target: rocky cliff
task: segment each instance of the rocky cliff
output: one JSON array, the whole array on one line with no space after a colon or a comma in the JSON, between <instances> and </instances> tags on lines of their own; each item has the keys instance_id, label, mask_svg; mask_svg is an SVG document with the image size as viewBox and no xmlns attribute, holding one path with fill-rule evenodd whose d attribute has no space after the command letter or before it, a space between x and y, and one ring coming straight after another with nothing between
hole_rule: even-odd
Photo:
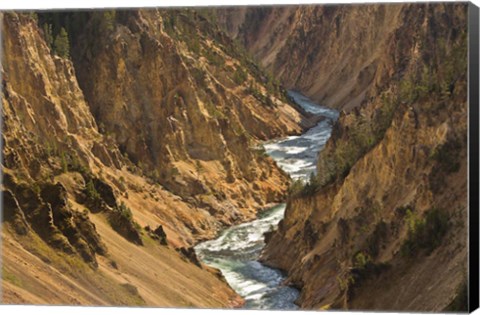
<instances>
[{"instance_id":1,"label":"rocky cliff","mask_svg":"<svg viewBox=\"0 0 480 315\"><path fill-rule=\"evenodd\" d=\"M285 216L275 233L270 236L262 259L268 264L288 271L288 283L301 288L300 307L311 309L357 309L439 311L447 309L465 309L467 257L467 44L467 6L463 4L369 5L354 7L311 8L309 17L304 9L295 11L287 16L301 15L295 25L302 30L302 38L317 38L320 49L330 51L316 56L331 61L322 70L330 74L330 81L318 84L322 91L318 95L312 86L322 81L322 74L308 86L301 84L307 75L302 73L293 81L287 76L281 78L331 106L351 108L349 112L342 113L325 148L318 157L318 176L304 187L299 187L290 195ZM335 55L335 41L323 42L331 37L350 39L345 50ZM325 36L316 36L316 22L335 30ZM347 80L340 84L341 79L330 72L331 67L342 69ZM269 65L274 72L283 73L275 65L282 52L280 48ZM278 8L261 14L279 14L293 8ZM368 41L371 53L357 54ZM250 46L256 51L255 41ZM366 94L360 93L368 87Z\"/></svg>"},{"instance_id":2,"label":"rocky cliff","mask_svg":"<svg viewBox=\"0 0 480 315\"><path fill-rule=\"evenodd\" d=\"M359 5L347 5L274 6L256 7L239 7L220 9L216 11L216 18L224 30L249 50L256 59L288 88L298 90L319 103L336 108L348 110L360 105L363 100L383 89L389 77L398 71L398 67L404 67L407 60L403 60L410 39L400 33L409 24L418 24L422 19L426 24L431 22L423 16L427 13L423 10L405 16L406 7L402 4L381 5L383 4ZM449 23L450 16L439 17L439 23Z\"/></svg>"},{"instance_id":3,"label":"rocky cliff","mask_svg":"<svg viewBox=\"0 0 480 315\"><path fill-rule=\"evenodd\" d=\"M288 177L257 147L258 141L300 132L313 123L290 104L283 89L271 80L231 40L199 14L189 11L140 10L119 12L110 11L30 14L2 13L2 54L3 180L4 212L2 282L3 303L187 306L223 307L240 305L241 301L216 272L199 263L190 247L199 240L214 237L223 227L255 217L257 211L268 204L282 200L288 184Z\"/></svg>"}]
</instances>

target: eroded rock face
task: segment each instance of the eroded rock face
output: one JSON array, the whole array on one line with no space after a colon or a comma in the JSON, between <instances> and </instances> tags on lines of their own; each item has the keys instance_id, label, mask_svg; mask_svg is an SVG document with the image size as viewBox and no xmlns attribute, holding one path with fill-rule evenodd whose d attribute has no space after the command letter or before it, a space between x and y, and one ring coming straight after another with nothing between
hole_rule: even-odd
<instances>
[{"instance_id":1,"label":"eroded rock face","mask_svg":"<svg viewBox=\"0 0 480 315\"><path fill-rule=\"evenodd\" d=\"M269 203L282 201L289 179L257 146L261 140L299 133L314 122L289 103L282 88L266 76L226 35L196 12L133 11L120 13L108 24L103 12L88 13L76 12L57 16L59 25L70 30L71 59L57 56L50 46L43 23L49 23L48 14L2 14L2 97L4 170L11 180L2 187L6 198L6 236L46 260L54 251L59 257L53 264L62 264L61 260L75 261L77 257L94 267L110 258L111 239L122 242L126 239L147 258L158 257L168 261L180 260L185 272L190 272L173 248L189 248L200 240L214 237L223 227L255 217L258 209ZM222 290L225 301L207 297L202 305L240 305L236 294L209 272L195 268L198 275ZM122 288L114 285L111 296L85 297L83 303L144 303L130 300ZM155 232L160 241L151 257L144 252L151 250L151 243L140 247L149 236L140 226L162 226ZM23 244L28 239L38 239L49 245L36 251ZM157 290L157 284L136 279L138 285ZM45 298L46 291L29 293ZM195 294L203 297L204 289L199 287ZM150 300L150 304L164 302L161 298ZM64 294L58 301L71 301ZM118 235L107 229L113 229L124 238L117 239ZM7 261L14 261L19 257L11 255ZM126 273L139 266L127 266ZM160 246L167 241L170 247ZM99 259L97 254L109 257Z\"/></svg>"},{"instance_id":2,"label":"eroded rock face","mask_svg":"<svg viewBox=\"0 0 480 315\"><path fill-rule=\"evenodd\" d=\"M227 37L221 35L217 28L196 12L187 10L173 12L141 10L137 12L120 12L115 27L98 34L100 44L96 46L95 57L89 54L87 37L98 27L93 17L82 32L77 35L74 61L77 66L79 82L98 123L115 139L122 151L143 170L144 174L182 198L192 200L197 207L207 206L209 210L222 219L233 221L233 217L223 218L231 213L222 209L233 203L242 212L260 206L258 199L266 203L281 201L285 187L285 176L268 160L251 148L257 141L301 131L298 124L304 118L286 105L281 93L275 92L266 103L249 96L247 90L251 84L263 89L261 78L249 69L252 65L237 58L237 49ZM260 198L254 198L251 187L254 183L276 190L276 194L266 194L260 191ZM235 73L244 73L245 78L236 78ZM276 185L269 183L273 179ZM232 198L235 194L241 198Z\"/></svg>"},{"instance_id":3,"label":"eroded rock face","mask_svg":"<svg viewBox=\"0 0 480 315\"><path fill-rule=\"evenodd\" d=\"M84 261L95 267L97 266L96 254L105 255L107 250L95 228L94 224L90 222L87 215L71 209L67 202L67 192L61 184L37 183L34 190L24 183L17 183L10 173L6 173L4 185L8 190L4 191L5 222L11 223L17 234L24 235L28 233L31 227L46 243L68 254L78 253Z\"/></svg>"},{"instance_id":4,"label":"eroded rock face","mask_svg":"<svg viewBox=\"0 0 480 315\"><path fill-rule=\"evenodd\" d=\"M269 203L282 201L287 185L287 176L256 148L258 141L298 132L313 123L288 103L283 90L273 82L268 81L257 66L245 57L232 41L200 15L192 11L167 12L155 10L119 12L113 27L102 28L102 12L80 14L86 25L79 31L72 31L72 62L51 54L50 48L44 41L46 35L29 15L6 14L4 20L5 28L3 69L5 133L5 166L22 173L32 182L59 177L68 182L73 180L62 174L78 172L87 187L90 181L100 196L98 205L86 205L94 212L104 212L106 207L115 208L121 201L127 203L135 215L135 206L124 200L145 193L151 211L158 213L155 205L180 208L181 217L169 210L160 210L167 233L177 233L177 243L193 243L196 239L210 237L222 227L254 216L257 209ZM70 185L76 200L82 203L84 188ZM196 48L189 46L191 40L198 40ZM253 193L252 185L263 188ZM73 20L80 17L66 14ZM175 229L176 224L186 228Z\"/></svg>"},{"instance_id":5,"label":"eroded rock face","mask_svg":"<svg viewBox=\"0 0 480 315\"><path fill-rule=\"evenodd\" d=\"M271 235L262 259L268 264L288 271L288 281L302 288L299 304L304 308L327 308L391 310L444 310L456 296L466 273L467 207L467 83L466 5L447 6L417 6L417 15L407 6L402 9L398 16L403 27L390 36L391 49L402 49L392 65L394 70L389 79L381 84L385 87L351 111L342 113L329 141L319 156L317 187L309 192L290 197L284 218L276 232ZM334 87L324 92L334 94ZM438 44L448 39L449 45Z\"/></svg>"},{"instance_id":6,"label":"eroded rock face","mask_svg":"<svg viewBox=\"0 0 480 315\"><path fill-rule=\"evenodd\" d=\"M16 233L20 235L24 235L28 233L29 228L25 216L12 192L8 190L2 190L3 201L2 224L5 222L11 223L14 227Z\"/></svg>"},{"instance_id":7,"label":"eroded rock face","mask_svg":"<svg viewBox=\"0 0 480 315\"><path fill-rule=\"evenodd\" d=\"M319 103L334 108L349 110L360 105L364 100L374 96L385 87L392 75L403 70L408 61L401 57L419 47L410 47L409 25L425 23L423 27L436 27L442 24L455 23L456 17L448 15L441 15L434 4L419 5L415 4L376 4L360 5L331 5L251 7L224 8L216 10L219 23L231 36L242 42L258 61L273 73L288 89L297 89ZM459 8L449 4L443 11L455 11Z\"/></svg>"}]
</instances>

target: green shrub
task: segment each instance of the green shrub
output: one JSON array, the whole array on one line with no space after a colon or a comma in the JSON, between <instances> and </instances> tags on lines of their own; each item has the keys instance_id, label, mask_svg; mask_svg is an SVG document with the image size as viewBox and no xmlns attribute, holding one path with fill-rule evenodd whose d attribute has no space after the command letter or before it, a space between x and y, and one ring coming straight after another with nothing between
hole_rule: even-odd
<instances>
[{"instance_id":1,"label":"green shrub","mask_svg":"<svg viewBox=\"0 0 480 315\"><path fill-rule=\"evenodd\" d=\"M367 241L367 252L372 258L376 258L378 255L381 248L381 245L391 233L389 233L388 226L386 222L382 220L375 226L373 233L368 236Z\"/></svg>"},{"instance_id":2,"label":"green shrub","mask_svg":"<svg viewBox=\"0 0 480 315\"><path fill-rule=\"evenodd\" d=\"M238 65L233 75L233 80L236 84L240 85L244 83L247 80L248 76L246 72L239 66Z\"/></svg>"},{"instance_id":3,"label":"green shrub","mask_svg":"<svg viewBox=\"0 0 480 315\"><path fill-rule=\"evenodd\" d=\"M295 196L299 194L303 191L304 187L304 183L303 180L299 179L297 179L290 185L288 193L289 193L289 196Z\"/></svg>"},{"instance_id":4,"label":"green shrub","mask_svg":"<svg viewBox=\"0 0 480 315\"><path fill-rule=\"evenodd\" d=\"M55 141L49 142L51 141L46 141L48 142L44 143L44 151L47 157L56 156L59 154L57 145Z\"/></svg>"},{"instance_id":5,"label":"green shrub","mask_svg":"<svg viewBox=\"0 0 480 315\"><path fill-rule=\"evenodd\" d=\"M419 218L416 214L409 210L408 209L405 218L405 223L407 224L408 234L407 239L402 246L401 251L404 256L411 256L421 250L425 250L429 253L439 246L449 227L449 217L445 211L434 208L427 211L427 212L424 218Z\"/></svg>"},{"instance_id":6,"label":"green shrub","mask_svg":"<svg viewBox=\"0 0 480 315\"><path fill-rule=\"evenodd\" d=\"M108 10L103 12L103 16L104 28L108 31L113 31L115 26L116 12L113 10Z\"/></svg>"},{"instance_id":7,"label":"green shrub","mask_svg":"<svg viewBox=\"0 0 480 315\"><path fill-rule=\"evenodd\" d=\"M210 116L219 119L224 119L225 117L225 116L222 111L221 111L210 101L206 101L204 104Z\"/></svg>"},{"instance_id":8,"label":"green shrub","mask_svg":"<svg viewBox=\"0 0 480 315\"><path fill-rule=\"evenodd\" d=\"M218 67L223 66L225 62L224 58L221 56L215 51L207 47L204 51L203 49L204 54L203 54L210 64L211 64Z\"/></svg>"},{"instance_id":9,"label":"green shrub","mask_svg":"<svg viewBox=\"0 0 480 315\"><path fill-rule=\"evenodd\" d=\"M69 42L67 31L62 26L59 33L56 37L54 43L54 47L55 53L59 56L63 58L69 58L70 45Z\"/></svg>"},{"instance_id":10,"label":"green shrub","mask_svg":"<svg viewBox=\"0 0 480 315\"><path fill-rule=\"evenodd\" d=\"M310 196L314 194L317 190L320 185L320 183L318 178L313 171L310 175L309 180L305 185L302 191L302 195L305 196Z\"/></svg>"},{"instance_id":11,"label":"green shrub","mask_svg":"<svg viewBox=\"0 0 480 315\"><path fill-rule=\"evenodd\" d=\"M62 172L65 173L69 171L68 167L67 154L63 152L62 152L60 157L61 165Z\"/></svg>"},{"instance_id":12,"label":"green shrub","mask_svg":"<svg viewBox=\"0 0 480 315\"><path fill-rule=\"evenodd\" d=\"M95 202L102 199L100 195L96 189L92 180L90 179L87 183L85 189L85 193L87 197L90 201Z\"/></svg>"},{"instance_id":13,"label":"green shrub","mask_svg":"<svg viewBox=\"0 0 480 315\"><path fill-rule=\"evenodd\" d=\"M28 13L29 18L33 20L33 22L38 22L38 14L34 11L32 11Z\"/></svg>"},{"instance_id":14,"label":"green shrub","mask_svg":"<svg viewBox=\"0 0 480 315\"><path fill-rule=\"evenodd\" d=\"M354 264L355 268L361 269L365 269L367 265L367 264L371 263L371 257L367 254L363 252L358 252L354 257Z\"/></svg>"},{"instance_id":15,"label":"green shrub","mask_svg":"<svg viewBox=\"0 0 480 315\"><path fill-rule=\"evenodd\" d=\"M85 174L89 173L89 172L88 168L84 165L76 154L75 152L74 155L70 156L70 160L69 167L70 171L77 172L82 173L80 174Z\"/></svg>"},{"instance_id":16,"label":"green shrub","mask_svg":"<svg viewBox=\"0 0 480 315\"><path fill-rule=\"evenodd\" d=\"M407 211L411 211L409 209L413 208L409 205L405 205L403 206L397 207L395 210L395 214L401 217L405 217L407 215Z\"/></svg>"},{"instance_id":17,"label":"green shrub","mask_svg":"<svg viewBox=\"0 0 480 315\"><path fill-rule=\"evenodd\" d=\"M113 210L109 212L108 220L113 229L128 240L138 245L143 245L143 243L140 232L141 228L139 224L133 220L132 210L122 202L120 206L116 206Z\"/></svg>"},{"instance_id":18,"label":"green shrub","mask_svg":"<svg viewBox=\"0 0 480 315\"><path fill-rule=\"evenodd\" d=\"M318 176L313 173L313 171L310 175L309 181L307 182L301 179L296 180L290 185L288 193L289 193L289 197L293 197L300 196L305 197L312 196L317 191L320 186L320 182Z\"/></svg>"},{"instance_id":19,"label":"green shrub","mask_svg":"<svg viewBox=\"0 0 480 315\"><path fill-rule=\"evenodd\" d=\"M268 107L275 107L275 104L272 100L271 96L268 91L265 95L259 90L257 85L254 81L249 81L249 84L246 90L247 94L249 94ZM285 101L285 97L281 97L284 99Z\"/></svg>"},{"instance_id":20,"label":"green shrub","mask_svg":"<svg viewBox=\"0 0 480 315\"><path fill-rule=\"evenodd\" d=\"M254 149L254 151L257 156L265 158L269 156L264 147L263 146L259 146L261 147Z\"/></svg>"},{"instance_id":21,"label":"green shrub","mask_svg":"<svg viewBox=\"0 0 480 315\"><path fill-rule=\"evenodd\" d=\"M43 26L44 38L47 45L52 51L53 48L53 43L54 41L52 29L52 25L47 23L44 23Z\"/></svg>"},{"instance_id":22,"label":"green shrub","mask_svg":"<svg viewBox=\"0 0 480 315\"><path fill-rule=\"evenodd\" d=\"M420 231L424 228L425 224L425 220L418 217L412 210L408 209L407 208L405 219L406 225L407 223L408 231L409 235L419 235Z\"/></svg>"},{"instance_id":23,"label":"green shrub","mask_svg":"<svg viewBox=\"0 0 480 315\"><path fill-rule=\"evenodd\" d=\"M127 206L126 206L124 202L121 202L120 206L118 208L120 215L124 218L130 221L134 220L133 219L133 217L131 209Z\"/></svg>"},{"instance_id":24,"label":"green shrub","mask_svg":"<svg viewBox=\"0 0 480 315\"><path fill-rule=\"evenodd\" d=\"M430 156L441 165L439 166L448 173L458 172L460 168L460 163L458 153L461 149L462 145L458 139L450 139L434 151Z\"/></svg>"},{"instance_id":25,"label":"green shrub","mask_svg":"<svg viewBox=\"0 0 480 315\"><path fill-rule=\"evenodd\" d=\"M192 68L190 72L196 83L197 83L202 85L204 83L206 76L205 72L201 69L197 68Z\"/></svg>"},{"instance_id":26,"label":"green shrub","mask_svg":"<svg viewBox=\"0 0 480 315\"><path fill-rule=\"evenodd\" d=\"M167 34L172 37L175 36L176 15L176 14L173 13L165 17L163 21L164 29Z\"/></svg>"}]
</instances>

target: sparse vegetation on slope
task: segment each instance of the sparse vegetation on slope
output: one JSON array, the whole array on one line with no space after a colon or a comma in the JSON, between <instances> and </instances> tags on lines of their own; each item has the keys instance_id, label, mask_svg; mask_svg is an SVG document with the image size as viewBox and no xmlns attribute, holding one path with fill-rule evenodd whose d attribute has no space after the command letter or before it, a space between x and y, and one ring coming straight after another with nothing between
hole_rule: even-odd
<instances>
[{"instance_id":1,"label":"sparse vegetation on slope","mask_svg":"<svg viewBox=\"0 0 480 315\"><path fill-rule=\"evenodd\" d=\"M420 218L410 210L407 210L405 219L408 227L408 237L402 245L401 252L405 255L412 256L418 253L419 250L424 249L429 253L439 246L448 230L449 226L449 219L447 214L445 211L434 208L427 211L424 218Z\"/></svg>"}]
</instances>

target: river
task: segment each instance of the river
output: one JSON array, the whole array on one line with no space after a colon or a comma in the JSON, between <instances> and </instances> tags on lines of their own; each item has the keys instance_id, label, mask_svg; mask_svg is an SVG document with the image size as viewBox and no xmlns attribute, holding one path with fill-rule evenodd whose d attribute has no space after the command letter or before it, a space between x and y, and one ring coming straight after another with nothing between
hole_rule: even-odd
<instances>
[{"instance_id":1,"label":"river","mask_svg":"<svg viewBox=\"0 0 480 315\"><path fill-rule=\"evenodd\" d=\"M223 231L218 238L198 244L195 248L198 257L205 263L220 270L231 287L241 296L245 299L245 309L298 309L294 302L299 297L299 292L294 288L282 285L286 275L279 271L261 264L258 260L265 244L263 237L264 233L276 227L278 223L283 217L285 209L285 204L280 204L259 214L256 220L231 227ZM338 112L334 110L314 103L302 94L289 90L289 95L301 106L307 111L326 117L315 126L300 136L292 136L279 140L270 141L263 144L266 151L294 180L298 179L307 180L311 173L315 171L318 152L322 149L330 136L333 122L338 118Z\"/></svg>"}]
</instances>

